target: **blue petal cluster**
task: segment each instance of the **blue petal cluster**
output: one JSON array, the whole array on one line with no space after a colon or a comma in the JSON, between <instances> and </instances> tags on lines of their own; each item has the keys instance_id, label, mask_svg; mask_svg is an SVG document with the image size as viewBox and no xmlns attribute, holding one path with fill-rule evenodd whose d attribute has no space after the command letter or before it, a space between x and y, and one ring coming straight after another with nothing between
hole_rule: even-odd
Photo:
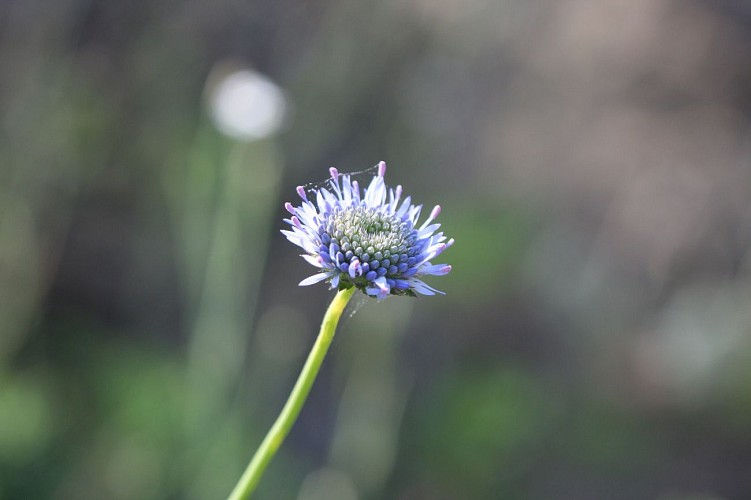
<instances>
[{"instance_id":1,"label":"blue petal cluster","mask_svg":"<svg viewBox=\"0 0 751 500\"><path fill-rule=\"evenodd\" d=\"M440 207L436 206L425 221L418 228L417 223L423 205L412 205L410 196L401 201L402 187L388 188L384 180L386 165L380 161L377 173L362 194L357 181L331 167L329 188L312 190L310 198L303 187L298 187L297 191L302 200L300 207L286 202L285 207L292 217L284 221L291 226L291 230L281 230L287 239L304 250L303 258L318 269L317 273L302 281L301 286L328 280L333 288L349 288L353 286L380 300L390 295L433 295L440 292L425 283L419 278L426 275L445 275L451 271L451 266L446 264L433 265L431 261L454 243L453 238L447 241L442 232L437 232L441 224L432 223L440 213Z\"/></svg>"}]
</instances>

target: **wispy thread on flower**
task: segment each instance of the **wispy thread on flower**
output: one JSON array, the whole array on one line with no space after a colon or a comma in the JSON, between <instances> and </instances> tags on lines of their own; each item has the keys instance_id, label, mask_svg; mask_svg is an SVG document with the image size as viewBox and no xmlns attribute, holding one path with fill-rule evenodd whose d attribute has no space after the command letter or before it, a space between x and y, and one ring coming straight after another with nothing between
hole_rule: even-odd
<instances>
[{"instance_id":1,"label":"wispy thread on flower","mask_svg":"<svg viewBox=\"0 0 751 500\"><path fill-rule=\"evenodd\" d=\"M377 165L377 173L362 194L357 181L331 167L328 187L315 188L309 195L301 185L296 190L302 201L299 207L286 202L285 207L292 217L283 220L291 226L291 230L281 230L287 239L305 251L302 257L320 271L300 282L301 287L327 280L333 288L345 289L353 286L380 300L390 295L433 295L441 292L424 283L419 277L430 275L442 276L452 271L449 264L432 264L431 260L455 243L453 239L447 241L442 232L437 232L441 224L434 223L441 210L440 206L435 206L426 220L418 227L422 205L412 205L409 195L402 200L402 185L393 189L386 186L384 178L386 167L385 161Z\"/></svg>"}]
</instances>

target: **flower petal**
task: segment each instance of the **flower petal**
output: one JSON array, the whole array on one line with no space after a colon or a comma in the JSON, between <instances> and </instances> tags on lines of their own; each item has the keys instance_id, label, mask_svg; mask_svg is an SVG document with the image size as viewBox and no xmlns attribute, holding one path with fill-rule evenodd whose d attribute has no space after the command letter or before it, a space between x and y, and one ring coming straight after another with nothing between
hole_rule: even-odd
<instances>
[{"instance_id":1,"label":"flower petal","mask_svg":"<svg viewBox=\"0 0 751 500\"><path fill-rule=\"evenodd\" d=\"M318 273L311 276L301 281L298 286L308 286L317 283L326 279L330 276L326 273Z\"/></svg>"},{"instance_id":2,"label":"flower petal","mask_svg":"<svg viewBox=\"0 0 751 500\"><path fill-rule=\"evenodd\" d=\"M307 254L303 254L302 257L309 263L315 267L322 268L323 266L323 259L319 256L315 256Z\"/></svg>"}]
</instances>

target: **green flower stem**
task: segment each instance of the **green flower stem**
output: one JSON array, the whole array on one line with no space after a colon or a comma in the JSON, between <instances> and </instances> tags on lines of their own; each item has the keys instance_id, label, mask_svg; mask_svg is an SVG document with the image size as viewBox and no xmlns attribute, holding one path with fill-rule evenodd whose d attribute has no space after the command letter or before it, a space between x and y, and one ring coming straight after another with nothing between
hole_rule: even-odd
<instances>
[{"instance_id":1,"label":"green flower stem","mask_svg":"<svg viewBox=\"0 0 751 500\"><path fill-rule=\"evenodd\" d=\"M279 448L295 422L310 391L325 356L334 337L337 325L341 316L356 288L352 287L348 289L339 291L329 306L324 316L318 336L310 352L302 370L286 403L277 419L269 431L229 497L229 500L240 500L247 499L255 489L269 463Z\"/></svg>"}]
</instances>

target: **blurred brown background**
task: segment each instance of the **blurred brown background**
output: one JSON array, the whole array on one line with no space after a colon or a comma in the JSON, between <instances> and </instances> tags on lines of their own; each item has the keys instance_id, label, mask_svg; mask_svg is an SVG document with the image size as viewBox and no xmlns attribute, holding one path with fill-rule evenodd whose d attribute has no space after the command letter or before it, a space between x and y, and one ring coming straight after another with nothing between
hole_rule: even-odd
<instances>
[{"instance_id":1,"label":"blurred brown background","mask_svg":"<svg viewBox=\"0 0 751 500\"><path fill-rule=\"evenodd\" d=\"M388 183L402 184L418 203L443 205L442 229L458 243L443 255L455 271L429 283L447 293L446 297L355 301L300 419L260 486L258 499L751 499L751 3L738 1L619 0L416 0L375 2L169 1L4 0L0 7L0 499L205 499L226 497L286 398L332 294L324 286L296 287L312 271L278 232L296 184L324 181L329 166L356 172L385 159Z\"/></svg>"}]
</instances>

